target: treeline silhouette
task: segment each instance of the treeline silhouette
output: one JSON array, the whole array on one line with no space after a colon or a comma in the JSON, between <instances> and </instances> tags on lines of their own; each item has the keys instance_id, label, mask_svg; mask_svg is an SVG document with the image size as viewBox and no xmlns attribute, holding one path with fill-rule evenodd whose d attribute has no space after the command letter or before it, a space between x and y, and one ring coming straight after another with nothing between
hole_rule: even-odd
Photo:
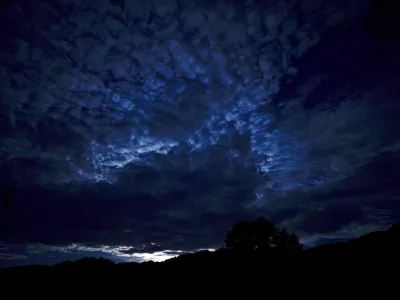
<instances>
[{"instance_id":1,"label":"treeline silhouette","mask_svg":"<svg viewBox=\"0 0 400 300\"><path fill-rule=\"evenodd\" d=\"M304 250L297 236L277 227L265 218L258 218L252 221L238 221L227 234L224 247L213 252L205 251L181 255L163 262L117 263L101 258L84 258L73 262L69 261L51 266L35 266L13 267L0 271L0 283L17 293L21 292L36 296L54 290L58 293L89 293L92 297L103 294L106 289L116 292L130 291L152 297L161 296L216 297L240 299L247 299L257 296L297 296L301 293L312 294L326 293L330 296L343 290L348 297L349 291L356 292L357 298L370 293L371 289L388 285L386 279L398 272L400 248L400 224L396 224L385 231L372 232L358 238L345 242L324 245Z\"/></svg>"}]
</instances>

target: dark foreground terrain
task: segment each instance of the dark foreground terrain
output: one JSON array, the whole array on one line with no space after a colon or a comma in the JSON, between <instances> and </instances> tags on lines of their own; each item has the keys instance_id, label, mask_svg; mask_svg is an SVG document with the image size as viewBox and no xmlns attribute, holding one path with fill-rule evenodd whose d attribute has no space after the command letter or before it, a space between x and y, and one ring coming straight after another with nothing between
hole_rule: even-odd
<instances>
[{"instance_id":1,"label":"dark foreground terrain","mask_svg":"<svg viewBox=\"0 0 400 300\"><path fill-rule=\"evenodd\" d=\"M203 251L185 255L160 263L149 262L143 263L123 263L117 264L105 259L86 258L73 262L68 261L52 266L36 266L14 267L0 271L0 284L4 295L8 295L5 299L18 297L23 294L29 297L45 297L60 298L67 297L114 298L120 296L131 298L145 297L150 299L162 297L207 298L237 299L289 297L316 297L321 299L342 298L375 298L379 299L396 298L399 294L388 295L399 286L400 224L397 224L385 231L373 232L348 242L324 245L292 254L277 253L265 255L255 253L239 254L227 249L220 249L214 252Z\"/></svg>"}]
</instances>

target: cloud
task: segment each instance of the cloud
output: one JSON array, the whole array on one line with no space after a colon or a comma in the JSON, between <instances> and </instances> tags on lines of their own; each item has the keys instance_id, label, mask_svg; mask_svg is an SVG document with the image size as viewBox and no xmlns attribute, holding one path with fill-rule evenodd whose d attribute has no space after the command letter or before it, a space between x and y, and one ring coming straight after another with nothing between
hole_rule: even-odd
<instances>
[{"instance_id":1,"label":"cloud","mask_svg":"<svg viewBox=\"0 0 400 300\"><path fill-rule=\"evenodd\" d=\"M3 57L9 61L2 63L8 79L4 83L3 119L9 131L2 139L2 152L5 157L3 168L15 170L8 180L19 182L41 184L75 180L112 180L115 168L120 168L130 163L145 160L148 152L165 153L184 140L193 142L188 146L205 148L213 144L223 130L225 121L221 117L229 114L233 115L235 126L240 126L239 121L246 113L270 97L279 86L279 79L291 69L291 57L301 55L318 41L317 31L310 40L307 28L288 13L294 8L283 5L273 5L267 9L257 3L244 9L240 5L222 1L209 7L198 1L191 5L179 6L172 0L151 8L143 2L138 3L133 12L129 5L119 6L108 0L83 12L73 0L70 6L48 4L43 2L21 7L9 24L17 33ZM30 41L14 21L23 17L31 26L31 37L40 32L48 44L46 48ZM241 51L243 45L251 45L252 38L270 41L281 39L283 56L273 47L266 47L259 56L260 44ZM47 21L55 18L71 25L66 31L59 25L48 25ZM144 10L136 22L134 33L129 26L129 20L135 19L138 6ZM165 6L181 16L182 23L178 27L169 10ZM149 27L146 17L153 9L156 16ZM24 73L14 72L13 65L25 64ZM298 41L297 49L286 43L289 37ZM27 175L23 176L23 165L32 164ZM28 10L32 13L28 20L24 14ZM214 111L219 111L221 116L213 116ZM100 24L95 16L102 16Z\"/></svg>"},{"instance_id":2,"label":"cloud","mask_svg":"<svg viewBox=\"0 0 400 300\"><path fill-rule=\"evenodd\" d=\"M159 251L161 252L147 253L132 253L132 257L133 257L138 260L138 262L150 261L159 262L184 254L184 252L177 252Z\"/></svg>"},{"instance_id":3,"label":"cloud","mask_svg":"<svg viewBox=\"0 0 400 300\"><path fill-rule=\"evenodd\" d=\"M204 247L204 238L213 243L219 243L224 233L238 217L247 217L246 212L242 212L243 202L243 192L239 191L238 197L235 188L220 195L211 193L206 191L202 194L190 187L186 190L182 187L170 188L165 191L161 187L153 186L154 192L136 190L126 190L126 183L119 186L105 184L98 184L94 187L77 188L76 192L67 192L63 190L23 190L15 191L13 197L13 219L4 220L7 230L1 231L3 239L11 240L23 240L39 243L67 244L73 243L114 244L128 245L158 243L166 247L171 247L175 249L188 249ZM185 185L203 183L201 176L197 181L187 176ZM38 195L37 201L30 204L26 202L31 194ZM179 181L171 178L173 184L179 185ZM206 227L210 232L201 233ZM177 177L186 177L180 174L175 173ZM210 207L210 201L217 201ZM215 226L222 226L218 230Z\"/></svg>"},{"instance_id":4,"label":"cloud","mask_svg":"<svg viewBox=\"0 0 400 300\"><path fill-rule=\"evenodd\" d=\"M27 257L27 256L19 254L7 253L0 253L0 260L13 260L26 259Z\"/></svg>"},{"instance_id":5,"label":"cloud","mask_svg":"<svg viewBox=\"0 0 400 300\"><path fill-rule=\"evenodd\" d=\"M385 223L398 218L396 183L384 157L389 153L396 160L398 148L398 105L389 78L379 78L388 65L384 64L373 75L357 74L362 84L349 87L338 80L354 69L348 60L339 61L336 54L350 51L344 42L327 42L332 36L346 34L337 24L362 11L358 6L352 10L352 1L341 6L314 1L303 1L297 5L282 2L263 4L257 1L246 6L234 1L221 1L208 5L201 1L179 4L174 1L164 1L161 5L149 6L147 2L122 5L106 0L84 8L77 2L20 4L20 9L7 8L0 13L9 26L1 30L5 45L0 57L2 93L1 103L0 176L5 197L1 199L0 240L9 243L41 243L71 251L72 244L89 247L127 247L117 252L148 253L164 250L181 251L220 246L225 233L237 219L248 219L263 214L303 235L334 234L352 226L367 228L372 223ZM369 65L374 56L360 55L363 45L353 45L360 65ZM299 15L312 12L306 23ZM333 62L326 71L320 68L328 62ZM27 33L21 24L27 24L31 31ZM48 251L39 247L29 251ZM394 207L393 213L383 212Z\"/></svg>"},{"instance_id":6,"label":"cloud","mask_svg":"<svg viewBox=\"0 0 400 300\"><path fill-rule=\"evenodd\" d=\"M156 261L163 261L170 258L181 255L185 253L189 253L188 251L178 250L167 250L163 249L153 244L146 246L142 246L142 248L132 248L128 246L93 245L77 244L72 244L61 246L54 246L39 244L30 244L26 245L25 249L27 253L36 254L40 255L45 252L47 257L55 258L59 257L60 261L63 257L72 257L77 258L87 256L106 256L119 262L128 262L132 261L137 262L142 262L151 260ZM195 249L199 251L203 249ZM212 251L214 249L208 249Z\"/></svg>"},{"instance_id":7,"label":"cloud","mask_svg":"<svg viewBox=\"0 0 400 300\"><path fill-rule=\"evenodd\" d=\"M6 245L0 245L0 250L8 250L8 246Z\"/></svg>"}]
</instances>

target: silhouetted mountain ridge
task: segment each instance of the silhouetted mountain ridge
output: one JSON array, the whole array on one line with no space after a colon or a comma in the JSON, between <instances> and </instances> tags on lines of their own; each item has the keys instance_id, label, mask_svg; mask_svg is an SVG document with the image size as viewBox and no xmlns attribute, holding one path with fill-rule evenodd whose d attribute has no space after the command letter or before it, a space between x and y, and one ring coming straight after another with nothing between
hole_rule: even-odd
<instances>
[{"instance_id":1,"label":"silhouetted mountain ridge","mask_svg":"<svg viewBox=\"0 0 400 300\"><path fill-rule=\"evenodd\" d=\"M84 271L109 271L112 269L121 269L136 268L141 269L150 268L154 269L187 268L202 268L227 264L233 262L248 263L254 260L261 261L280 258L289 256L280 253L270 253L266 255L257 252L251 253L245 256L237 254L226 248L220 248L213 252L212 251L204 250L198 252L185 254L169 259L163 262L155 262L151 261L139 263L134 262L124 263L116 263L108 259L102 258L87 257L74 261L66 261L50 266L38 266L40 265L12 267L1 271L4 272L23 272L28 269L34 269L42 271L53 269L61 271L71 271L75 270ZM323 256L335 256L339 258L346 256L359 256L385 254L394 254L400 250L400 243L398 243L400 236L400 223L396 223L386 230L382 231L374 231L354 239L343 242L332 243L318 246L304 250L290 256L300 261L304 257L309 258Z\"/></svg>"},{"instance_id":2,"label":"silhouetted mountain ridge","mask_svg":"<svg viewBox=\"0 0 400 300\"><path fill-rule=\"evenodd\" d=\"M86 257L72 262L67 261L51 266L36 266L14 267L0 271L1 278L10 281L10 287L16 283L31 287L37 293L42 293L43 289L53 288L59 291L88 291L102 295L104 289L129 290L133 285L136 291L145 291L155 296L176 293L179 287L196 290L196 294L207 296L211 293L224 297L246 299L252 296L263 294L267 283L275 288L268 292L277 295L293 296L310 284L319 288L331 288L332 282L347 290L365 291L365 282L374 282L373 288L378 281L385 280L400 267L398 256L400 248L398 241L400 237L400 224L396 224L384 231L372 232L355 239L345 242L322 245L313 248L290 253L270 252L266 254L255 251L246 255L224 248L212 252L207 250L182 255L163 262L125 263L115 263L107 259ZM292 288L285 288L288 284Z\"/></svg>"}]
</instances>

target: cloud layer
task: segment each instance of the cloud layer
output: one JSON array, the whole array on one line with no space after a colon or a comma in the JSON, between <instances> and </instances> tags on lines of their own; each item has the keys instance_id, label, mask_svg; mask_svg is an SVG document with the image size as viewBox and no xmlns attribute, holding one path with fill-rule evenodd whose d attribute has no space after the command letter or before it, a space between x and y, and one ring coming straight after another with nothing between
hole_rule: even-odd
<instances>
[{"instance_id":1,"label":"cloud layer","mask_svg":"<svg viewBox=\"0 0 400 300\"><path fill-rule=\"evenodd\" d=\"M9 25L0 28L4 46L0 53L1 107L0 170L3 192L0 239L9 242L45 243L55 245L127 245L136 253L160 250L190 250L221 245L225 231L237 220L265 214L302 235L327 234L352 235L392 221L398 217L395 162L398 158L399 106L393 84L397 79L392 73L381 76L387 66L397 65L398 61L384 61L379 49L368 52L366 46L375 44L366 37L357 40L352 37L362 35L361 24L350 29L366 9L355 1L279 1L266 5L259 1L153 1L104 1L14 1L5 5L0 17ZM355 75L345 82L346 73ZM359 48L367 53L358 55Z\"/></svg>"}]
</instances>

